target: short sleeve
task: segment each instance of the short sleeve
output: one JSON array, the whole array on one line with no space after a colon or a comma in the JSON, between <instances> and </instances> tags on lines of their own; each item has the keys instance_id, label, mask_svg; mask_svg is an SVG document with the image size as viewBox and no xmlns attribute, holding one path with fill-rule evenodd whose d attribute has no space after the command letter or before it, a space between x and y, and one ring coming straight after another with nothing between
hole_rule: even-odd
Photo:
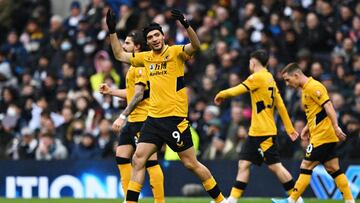
<instances>
[{"instance_id":1,"label":"short sleeve","mask_svg":"<svg viewBox=\"0 0 360 203\"><path fill-rule=\"evenodd\" d=\"M186 53L185 50L185 45L174 45L173 48L175 52L178 56L180 58L185 61L190 59L192 57Z\"/></svg>"},{"instance_id":2,"label":"short sleeve","mask_svg":"<svg viewBox=\"0 0 360 203\"><path fill-rule=\"evenodd\" d=\"M145 87L147 84L147 76L145 70L145 68L141 68L143 67L139 68L135 68L135 84L143 84Z\"/></svg>"},{"instance_id":3,"label":"short sleeve","mask_svg":"<svg viewBox=\"0 0 360 203\"><path fill-rule=\"evenodd\" d=\"M260 82L260 75L255 73L251 75L242 83L248 90L253 90L257 89L260 85L259 86Z\"/></svg>"},{"instance_id":4,"label":"short sleeve","mask_svg":"<svg viewBox=\"0 0 360 203\"><path fill-rule=\"evenodd\" d=\"M313 100L319 105L323 106L326 102L330 100L328 93L326 89L323 85L317 85L313 87L312 87L310 91L310 95Z\"/></svg>"},{"instance_id":5,"label":"short sleeve","mask_svg":"<svg viewBox=\"0 0 360 203\"><path fill-rule=\"evenodd\" d=\"M146 52L142 52L138 53L133 53L130 58L130 62L132 66L137 67L143 67L144 65L144 60Z\"/></svg>"}]
</instances>

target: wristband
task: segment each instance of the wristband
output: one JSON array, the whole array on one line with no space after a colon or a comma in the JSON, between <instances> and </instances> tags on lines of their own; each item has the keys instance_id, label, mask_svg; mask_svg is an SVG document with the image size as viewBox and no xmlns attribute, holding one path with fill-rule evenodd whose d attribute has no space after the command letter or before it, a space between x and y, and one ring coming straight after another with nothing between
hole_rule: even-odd
<instances>
[{"instance_id":1,"label":"wristband","mask_svg":"<svg viewBox=\"0 0 360 203\"><path fill-rule=\"evenodd\" d=\"M125 114L120 114L119 118L125 120L127 119L127 116L123 115Z\"/></svg>"}]
</instances>

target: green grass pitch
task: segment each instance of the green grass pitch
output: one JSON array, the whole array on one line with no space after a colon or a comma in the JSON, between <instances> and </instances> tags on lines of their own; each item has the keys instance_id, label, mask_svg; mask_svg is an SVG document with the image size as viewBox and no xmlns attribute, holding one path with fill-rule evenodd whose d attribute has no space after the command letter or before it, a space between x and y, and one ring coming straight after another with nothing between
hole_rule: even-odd
<instances>
[{"instance_id":1,"label":"green grass pitch","mask_svg":"<svg viewBox=\"0 0 360 203\"><path fill-rule=\"evenodd\" d=\"M0 202L3 203L122 203L122 199L75 199L71 198L53 199L8 199L0 198ZM166 198L166 203L209 203L211 199L209 198L192 198L176 197L174 198ZM244 198L238 201L240 203L271 203L271 198ZM336 200L325 200L309 199L305 199L305 203L339 203L344 201ZM139 203L153 203L153 199L149 198L139 199ZM359 199L355 202L360 203Z\"/></svg>"}]
</instances>

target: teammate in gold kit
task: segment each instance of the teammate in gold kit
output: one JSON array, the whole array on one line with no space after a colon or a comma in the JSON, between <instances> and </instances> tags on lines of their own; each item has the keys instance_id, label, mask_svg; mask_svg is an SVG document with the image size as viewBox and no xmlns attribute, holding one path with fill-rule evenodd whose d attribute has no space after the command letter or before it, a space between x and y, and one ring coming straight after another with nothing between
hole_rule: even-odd
<instances>
[{"instance_id":1,"label":"teammate in gold kit","mask_svg":"<svg viewBox=\"0 0 360 203\"><path fill-rule=\"evenodd\" d=\"M271 73L267 71L266 66L268 59L267 51L259 50L251 53L249 64L252 74L242 83L238 86L221 91L217 94L214 100L215 104L220 105L224 99L225 99L249 92L251 97L252 111L252 118L249 132L249 136L240 154L240 159L238 165L238 171L235 184L232 188L228 201L230 203L236 203L238 199L242 196L249 180L251 164L261 165L264 161L268 166L269 170L275 174L283 185L284 189L290 193L295 185L291 175L281 163L276 140L277 130L274 119L274 109L277 108L285 127L287 133L293 141L297 139L298 135L292 124L287 111L277 87L276 83Z\"/></svg>"},{"instance_id":2,"label":"teammate in gold kit","mask_svg":"<svg viewBox=\"0 0 360 203\"><path fill-rule=\"evenodd\" d=\"M149 93L148 78L143 67L138 67L130 66L130 67L126 75L126 88L124 93L124 89L110 89L105 83L100 86L100 93L120 97L126 97L127 104L128 104L126 108L115 121L112 127L115 132L121 132L119 139L119 144L116 150L116 159L120 174L124 195L126 196L131 174L131 157L134 153L139 135L140 130L147 117L148 113ZM152 187L155 203L161 203L165 202L164 197L164 177L160 166L157 160L157 155L155 152L149 159L146 164L146 168L149 174L151 187ZM124 51L130 53L143 51L145 46L142 33L136 32L131 32L126 38L122 47Z\"/></svg>"},{"instance_id":3,"label":"teammate in gold kit","mask_svg":"<svg viewBox=\"0 0 360 203\"><path fill-rule=\"evenodd\" d=\"M338 142L346 139L346 136L338 125L336 113L330 100L325 86L311 77L305 76L297 63L289 63L282 71L282 75L287 85L294 88L298 88L302 90L302 105L307 118L307 124L301 133L301 139L309 139L309 145L306 151L305 157L302 162L300 168L300 175L289 198L279 200L274 198L272 202L279 203L294 203L304 191L310 182L312 171L319 163L323 164L328 173L332 176L337 186L341 192L346 203L355 203L346 177L339 167L339 160L336 148Z\"/></svg>"},{"instance_id":4,"label":"teammate in gold kit","mask_svg":"<svg viewBox=\"0 0 360 203\"><path fill-rule=\"evenodd\" d=\"M196 159L187 117L188 111L188 101L185 88L184 79L184 62L199 48L200 44L199 40L194 31L189 25L181 12L177 10L172 10L172 16L184 26L190 39L190 43L185 45L178 45L170 46L165 44L163 31L160 25L156 23L152 23L143 29L143 34L151 51L136 53L128 53L124 52L118 39L115 33L115 17L111 10L109 10L106 19L110 34L111 45L116 59L130 64L136 67L144 67L150 82L150 95L148 117L141 130L140 135L139 142L132 160L133 167L132 174L127 193L126 202L137 202L144 179L145 163L151 155L161 148L164 143L168 144L179 156L184 165L190 170L197 175L202 182L205 189L216 202L226 202L226 201L209 170Z\"/></svg>"}]
</instances>

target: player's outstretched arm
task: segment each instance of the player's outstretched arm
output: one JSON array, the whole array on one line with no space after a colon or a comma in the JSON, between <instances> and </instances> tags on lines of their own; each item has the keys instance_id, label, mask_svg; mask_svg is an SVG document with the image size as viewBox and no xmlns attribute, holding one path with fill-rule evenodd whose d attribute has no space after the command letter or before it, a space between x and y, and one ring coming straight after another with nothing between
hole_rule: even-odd
<instances>
[{"instance_id":1,"label":"player's outstretched arm","mask_svg":"<svg viewBox=\"0 0 360 203\"><path fill-rule=\"evenodd\" d=\"M112 89L106 84L104 83L100 85L99 90L100 93L105 95L109 95L117 97L124 99L126 99L126 89Z\"/></svg>"},{"instance_id":2,"label":"player's outstretched arm","mask_svg":"<svg viewBox=\"0 0 360 203\"><path fill-rule=\"evenodd\" d=\"M226 99L232 97L238 96L247 92L249 90L242 84L240 84L236 86L225 90L223 90L218 93L217 94L214 99L214 103L217 105L219 105Z\"/></svg>"},{"instance_id":3,"label":"player's outstretched arm","mask_svg":"<svg viewBox=\"0 0 360 203\"><path fill-rule=\"evenodd\" d=\"M338 123L336 113L334 108L331 102L332 101L328 101L323 105L323 109L324 107L327 114L327 115L330 119L333 127L337 136L340 140L344 140L346 139L346 135L338 125Z\"/></svg>"},{"instance_id":4,"label":"player's outstretched arm","mask_svg":"<svg viewBox=\"0 0 360 203\"><path fill-rule=\"evenodd\" d=\"M193 29L189 24L187 20L184 16L180 10L174 9L170 12L172 13L172 17L177 20L183 25L186 30L187 31L190 42L189 44L185 45L185 47L184 49L187 54L191 55L197 50L200 48L200 42L198 37Z\"/></svg>"},{"instance_id":5,"label":"player's outstretched arm","mask_svg":"<svg viewBox=\"0 0 360 203\"><path fill-rule=\"evenodd\" d=\"M118 60L126 63L130 63L130 59L131 53L127 53L124 51L120 42L115 31L116 22L116 18L115 15L111 9L109 9L107 13L106 20L106 21L110 35L110 41L111 45L114 55L114 57Z\"/></svg>"},{"instance_id":6,"label":"player's outstretched arm","mask_svg":"<svg viewBox=\"0 0 360 203\"><path fill-rule=\"evenodd\" d=\"M291 120L289 116L286 108L281 96L278 90L276 89L275 97L275 101L274 102L277 109L284 125L286 131L291 140L294 141L298 138L299 135L294 128L292 124Z\"/></svg>"}]
</instances>

